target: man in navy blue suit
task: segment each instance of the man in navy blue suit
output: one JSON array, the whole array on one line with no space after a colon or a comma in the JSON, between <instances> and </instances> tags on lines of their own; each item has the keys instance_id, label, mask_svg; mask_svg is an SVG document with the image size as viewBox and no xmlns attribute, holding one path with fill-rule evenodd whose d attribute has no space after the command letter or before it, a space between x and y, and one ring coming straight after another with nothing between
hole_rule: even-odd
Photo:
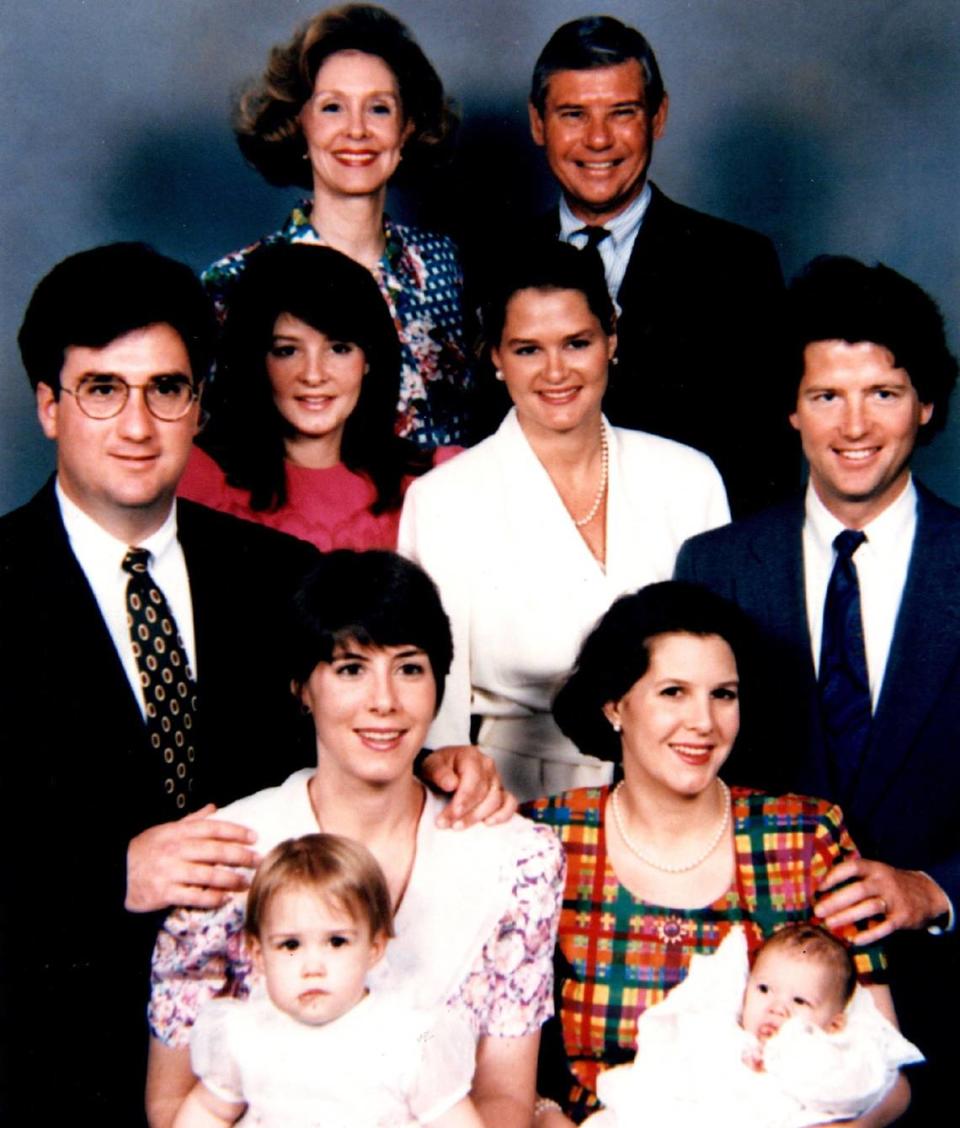
<instances>
[{"instance_id":1,"label":"man in navy blue suit","mask_svg":"<svg viewBox=\"0 0 960 1128\"><path fill-rule=\"evenodd\" d=\"M590 16L568 22L552 35L535 64L529 102L530 128L561 190L560 206L543 217L538 234L580 247L595 246L603 262L610 294L618 308L618 351L603 408L612 423L661 434L704 450L716 463L724 479L735 516L783 498L798 482L799 461L778 408L776 347L783 286L776 250L764 235L674 202L647 179L654 146L666 130L669 99L653 49L640 32L609 16Z\"/></svg>"},{"instance_id":2,"label":"man in navy blue suit","mask_svg":"<svg viewBox=\"0 0 960 1128\"><path fill-rule=\"evenodd\" d=\"M937 306L918 286L886 267L826 256L813 261L789 289L788 309L796 392L789 419L800 435L810 474L805 498L687 541L678 558L677 577L699 582L734 600L755 619L767 644L766 681L745 704L744 758L739 769L742 782L817 794L840 802L863 858L838 867L817 910L828 924L869 919L863 940L888 937L893 994L902 1026L929 1058L916 1073L910 1123L929 1124L953 1101L952 1062L960 997L960 972L955 915L960 906L960 510L938 499L910 475L913 448L942 428L957 373ZM846 598L843 614L864 666L862 724L848 724L857 711L856 690L844 690L845 717L836 721L833 674L838 627L830 609ZM853 605L847 564L846 596L838 594L834 573L845 571L834 543L853 535Z\"/></svg>"}]
</instances>

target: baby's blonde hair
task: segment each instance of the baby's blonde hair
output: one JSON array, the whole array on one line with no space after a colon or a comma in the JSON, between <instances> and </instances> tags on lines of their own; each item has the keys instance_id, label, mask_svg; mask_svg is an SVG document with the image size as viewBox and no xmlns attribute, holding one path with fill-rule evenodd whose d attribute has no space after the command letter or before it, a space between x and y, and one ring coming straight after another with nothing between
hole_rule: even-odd
<instances>
[{"instance_id":1,"label":"baby's blonde hair","mask_svg":"<svg viewBox=\"0 0 960 1128\"><path fill-rule=\"evenodd\" d=\"M384 874L369 850L361 844L338 835L317 833L284 841L269 852L259 865L249 890L244 927L248 936L259 940L263 922L272 901L280 890L296 887L306 888L329 900L349 914L354 921L367 923L371 937L394 935L392 905Z\"/></svg>"}]
</instances>

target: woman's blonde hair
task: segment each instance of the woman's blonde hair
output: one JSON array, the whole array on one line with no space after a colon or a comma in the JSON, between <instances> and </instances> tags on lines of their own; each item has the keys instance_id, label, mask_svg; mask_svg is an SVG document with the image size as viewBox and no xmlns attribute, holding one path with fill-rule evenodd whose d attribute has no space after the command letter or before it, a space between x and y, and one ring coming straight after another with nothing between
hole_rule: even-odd
<instances>
[{"instance_id":1,"label":"woman's blonde hair","mask_svg":"<svg viewBox=\"0 0 960 1128\"><path fill-rule=\"evenodd\" d=\"M264 73L240 93L234 113L234 132L242 154L271 185L312 188L312 171L306 157L306 144L300 121L301 110L312 95L317 74L326 59L340 51L354 51L382 58L396 79L404 119L414 127L404 149L404 160L424 155L449 137L456 119L446 99L441 80L408 28L394 16L376 5L350 4L320 12L296 31L289 41L272 47Z\"/></svg>"}]
</instances>

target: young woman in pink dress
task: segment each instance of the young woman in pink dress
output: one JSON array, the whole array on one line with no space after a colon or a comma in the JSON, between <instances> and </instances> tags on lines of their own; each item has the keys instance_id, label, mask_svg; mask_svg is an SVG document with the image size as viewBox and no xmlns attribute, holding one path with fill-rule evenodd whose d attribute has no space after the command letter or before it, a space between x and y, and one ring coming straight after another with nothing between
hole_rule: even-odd
<instances>
[{"instance_id":1,"label":"young woman in pink dress","mask_svg":"<svg viewBox=\"0 0 960 1128\"><path fill-rule=\"evenodd\" d=\"M364 267L329 247L277 244L252 255L233 292L216 373L208 403L211 415L179 486L181 496L300 537L325 551L335 548L395 548L402 495L411 480L456 451L427 452L396 436L394 428L400 381L400 349L395 327L372 276Z\"/></svg>"}]
</instances>

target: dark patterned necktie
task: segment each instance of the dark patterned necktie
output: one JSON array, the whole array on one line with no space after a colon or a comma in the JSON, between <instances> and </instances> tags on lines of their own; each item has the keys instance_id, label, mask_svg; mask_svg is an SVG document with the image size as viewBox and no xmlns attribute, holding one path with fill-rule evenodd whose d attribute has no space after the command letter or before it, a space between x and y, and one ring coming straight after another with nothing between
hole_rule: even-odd
<instances>
[{"instance_id":1,"label":"dark patterned necktie","mask_svg":"<svg viewBox=\"0 0 960 1128\"><path fill-rule=\"evenodd\" d=\"M121 565L130 576L127 587L127 618L145 706L147 730L151 746L162 757L162 775L164 791L176 812L186 809L195 767L194 724L196 709L196 688L176 622L165 597L148 572L149 551L131 546Z\"/></svg>"},{"instance_id":2,"label":"dark patterned necktie","mask_svg":"<svg viewBox=\"0 0 960 1128\"><path fill-rule=\"evenodd\" d=\"M836 558L828 586L824 611L819 674L818 678L825 737L838 787L837 800L848 804L857 782L870 729L872 708L863 632L859 583L853 555L866 539L865 534L854 530L844 530L834 540Z\"/></svg>"},{"instance_id":3,"label":"dark patterned necktie","mask_svg":"<svg viewBox=\"0 0 960 1128\"><path fill-rule=\"evenodd\" d=\"M573 232L576 235L585 235L587 239L587 244L581 249L586 250L595 250L599 255L598 245L610 235L610 231L604 227L596 225L587 225Z\"/></svg>"}]
</instances>

